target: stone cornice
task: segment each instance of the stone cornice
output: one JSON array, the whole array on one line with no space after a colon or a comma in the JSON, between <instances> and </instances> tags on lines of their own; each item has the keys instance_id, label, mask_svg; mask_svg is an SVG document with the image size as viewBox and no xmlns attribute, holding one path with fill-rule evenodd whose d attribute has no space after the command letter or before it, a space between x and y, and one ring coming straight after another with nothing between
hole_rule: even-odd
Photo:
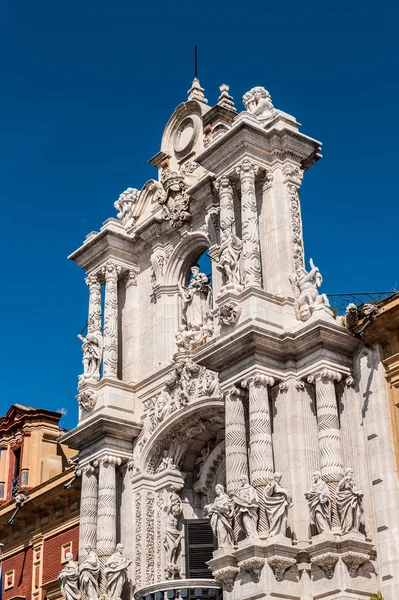
<instances>
[{"instance_id":1,"label":"stone cornice","mask_svg":"<svg viewBox=\"0 0 399 600\"><path fill-rule=\"evenodd\" d=\"M97 414L92 418L82 421L77 427L63 435L60 441L78 450L81 450L105 438L111 438L133 442L133 439L138 436L142 427L140 423L133 423L123 419ZM111 449L109 452L112 453Z\"/></svg>"},{"instance_id":2,"label":"stone cornice","mask_svg":"<svg viewBox=\"0 0 399 600\"><path fill-rule=\"evenodd\" d=\"M122 232L112 231L105 229L88 238L81 247L68 256L68 258L87 271L92 271L97 269L109 259L121 260L126 266L135 264L134 257L140 249L127 234Z\"/></svg>"}]
</instances>

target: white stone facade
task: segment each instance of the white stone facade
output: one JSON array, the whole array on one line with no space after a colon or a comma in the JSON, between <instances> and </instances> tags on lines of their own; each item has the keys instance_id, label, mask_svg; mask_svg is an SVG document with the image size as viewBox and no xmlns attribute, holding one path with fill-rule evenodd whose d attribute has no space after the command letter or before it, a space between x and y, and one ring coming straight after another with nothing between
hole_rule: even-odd
<instances>
[{"instance_id":1,"label":"white stone facade","mask_svg":"<svg viewBox=\"0 0 399 600\"><path fill-rule=\"evenodd\" d=\"M225 85L217 105L209 107L198 79L194 81L187 101L179 105L165 127L160 152L150 160L159 173L140 190L128 188L115 203L119 218L109 218L99 232L91 233L70 258L85 270L89 289L89 317L86 338L82 334L84 371L78 380L79 424L63 438L79 451L78 460L82 483L80 559L95 549L99 560L98 595L152 600L179 597L255 598L361 600L380 590L385 600L399 599L399 492L384 377L378 348L367 348L332 317L327 297L319 291L323 278L313 261L305 268L299 191L304 174L320 157L320 143L300 132L296 119L274 107L269 92L257 86L244 96L245 111L238 113ZM212 273L202 273L194 264L206 250L210 256ZM211 527L219 546L199 552Z\"/></svg>"}]
</instances>

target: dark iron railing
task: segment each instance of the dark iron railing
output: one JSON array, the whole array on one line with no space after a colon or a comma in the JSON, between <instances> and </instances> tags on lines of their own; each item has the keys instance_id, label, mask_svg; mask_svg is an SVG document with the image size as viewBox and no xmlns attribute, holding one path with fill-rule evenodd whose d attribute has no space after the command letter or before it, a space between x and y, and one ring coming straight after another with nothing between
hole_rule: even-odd
<instances>
[{"instance_id":1,"label":"dark iron railing","mask_svg":"<svg viewBox=\"0 0 399 600\"><path fill-rule=\"evenodd\" d=\"M327 296L330 302L331 308L337 312L337 314L344 314L348 305L352 303L359 307L365 304L377 304L398 292L394 291L374 292L368 292L329 294L327 292Z\"/></svg>"}]
</instances>

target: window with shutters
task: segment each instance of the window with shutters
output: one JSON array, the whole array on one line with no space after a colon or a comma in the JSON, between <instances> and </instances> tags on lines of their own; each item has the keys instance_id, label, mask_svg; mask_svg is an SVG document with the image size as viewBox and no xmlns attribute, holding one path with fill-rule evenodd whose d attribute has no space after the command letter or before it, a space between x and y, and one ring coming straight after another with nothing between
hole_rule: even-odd
<instances>
[{"instance_id":1,"label":"window with shutters","mask_svg":"<svg viewBox=\"0 0 399 600\"><path fill-rule=\"evenodd\" d=\"M212 574L206 563L212 559L214 547L214 539L209 520L205 519L198 519L194 520L186 520L185 524L186 534L186 569L187 577L191 579L198 579L203 578L208 579L212 579Z\"/></svg>"}]
</instances>

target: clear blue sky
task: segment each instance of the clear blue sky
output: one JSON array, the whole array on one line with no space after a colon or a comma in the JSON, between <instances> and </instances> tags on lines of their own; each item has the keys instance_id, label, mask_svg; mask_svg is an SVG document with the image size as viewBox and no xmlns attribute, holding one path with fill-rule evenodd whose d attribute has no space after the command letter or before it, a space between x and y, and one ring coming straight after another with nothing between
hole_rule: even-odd
<instances>
[{"instance_id":1,"label":"clear blue sky","mask_svg":"<svg viewBox=\"0 0 399 600\"><path fill-rule=\"evenodd\" d=\"M323 271L325 293L392 289L399 281L397 253L398 201L398 4L393 2L350 1L220 2L149 2L89 0L3 0L0 4L1 31L0 158L1 264L1 414L14 401L53 409L68 408L62 424L72 428L77 420L76 393L77 374L81 372L80 342L75 338L87 318L87 293L83 271L66 259L91 230L98 230L105 219L116 214L112 203L127 186L140 187L156 172L146 161L158 151L163 128L175 107L184 100L192 79L193 45L199 44L199 76L211 104L216 102L219 84L228 83L239 108L243 93L256 84L269 89L276 107L293 114L303 125L302 131L322 141L324 158L308 172L301 190L306 252Z\"/></svg>"}]
</instances>

